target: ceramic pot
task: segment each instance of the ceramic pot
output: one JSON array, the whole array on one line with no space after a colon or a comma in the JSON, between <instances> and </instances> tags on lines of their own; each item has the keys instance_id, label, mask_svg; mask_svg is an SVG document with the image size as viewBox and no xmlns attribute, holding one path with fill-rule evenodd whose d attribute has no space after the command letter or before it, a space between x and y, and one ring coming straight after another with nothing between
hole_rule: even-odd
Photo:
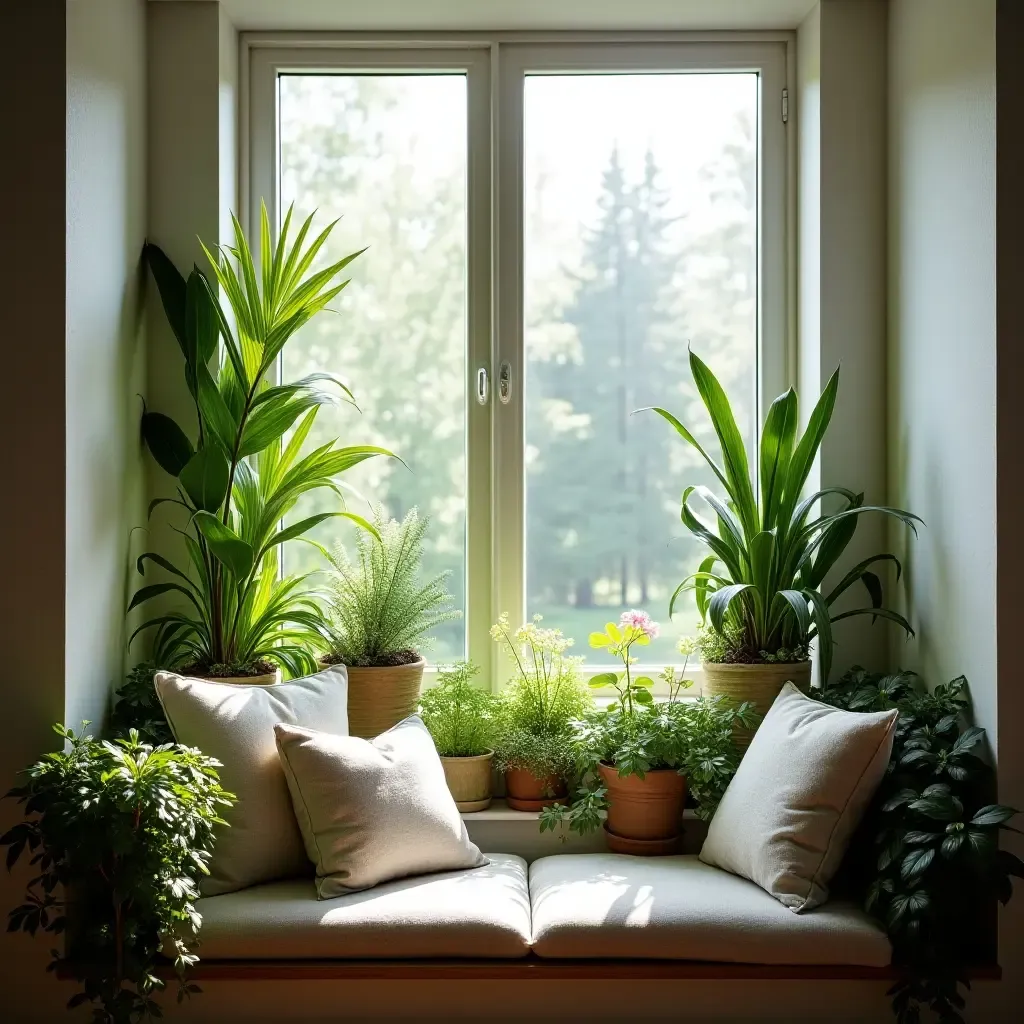
<instances>
[{"instance_id":1,"label":"ceramic pot","mask_svg":"<svg viewBox=\"0 0 1024 1024\"><path fill-rule=\"evenodd\" d=\"M489 751L483 755L455 757L440 756L449 789L460 812L473 812L483 810L490 806L492 799L492 778L491 774L493 751Z\"/></svg>"},{"instance_id":2,"label":"ceramic pot","mask_svg":"<svg viewBox=\"0 0 1024 1024\"><path fill-rule=\"evenodd\" d=\"M565 799L567 795L567 788L565 780L553 774L540 779L527 769L509 769L504 772L506 791L506 802L511 809L523 811L538 811Z\"/></svg>"},{"instance_id":3,"label":"ceramic pot","mask_svg":"<svg viewBox=\"0 0 1024 1024\"><path fill-rule=\"evenodd\" d=\"M396 666L368 667L347 667L349 735L371 739L386 731L404 719L416 713L425 663L425 659L421 658L415 662Z\"/></svg>"},{"instance_id":4,"label":"ceramic pot","mask_svg":"<svg viewBox=\"0 0 1024 1024\"><path fill-rule=\"evenodd\" d=\"M704 663L702 667L704 677L703 692L706 696L724 695L736 703L751 702L762 719L787 681L791 681L805 693L809 691L811 676L811 661L765 664L716 663ZM756 729L737 727L736 732L737 743L744 749L748 746Z\"/></svg>"},{"instance_id":5,"label":"ceramic pot","mask_svg":"<svg viewBox=\"0 0 1024 1024\"><path fill-rule=\"evenodd\" d=\"M597 768L606 790L609 805L605 829L610 848L615 852L658 854L674 852L682 831L683 810L687 788L686 779L673 769L649 770L642 779L635 775L620 777L616 768L602 763Z\"/></svg>"}]
</instances>

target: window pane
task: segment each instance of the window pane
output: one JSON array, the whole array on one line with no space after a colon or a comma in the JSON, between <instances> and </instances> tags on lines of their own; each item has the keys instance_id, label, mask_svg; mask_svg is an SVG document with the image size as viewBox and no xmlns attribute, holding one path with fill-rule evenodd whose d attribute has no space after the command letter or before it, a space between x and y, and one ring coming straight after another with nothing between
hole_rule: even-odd
<instances>
[{"instance_id":1,"label":"window pane","mask_svg":"<svg viewBox=\"0 0 1024 1024\"><path fill-rule=\"evenodd\" d=\"M332 304L338 315L326 313L312 321L285 350L282 369L285 381L323 370L339 374L351 386L362 414L347 405L321 410L310 444L340 437L342 444L375 444L393 449L406 463L375 458L344 475L343 482L357 490L348 508L366 515L370 503L382 502L388 514L399 519L413 505L432 520L426 539L424 574L450 571L449 588L465 610L466 544L466 79L464 75L373 75L287 75L280 77L281 207L294 203L299 216L318 209L321 222L343 217L331 238L325 259L335 259L364 246L370 247L347 271L353 282ZM436 662L465 656L465 621L439 626L429 657ZM316 569L321 562L313 548L292 544L287 552L289 572ZM329 545L352 542L354 526L331 520L317 528L317 539ZM336 497L325 491L305 496L295 518L337 508Z\"/></svg>"},{"instance_id":2,"label":"window pane","mask_svg":"<svg viewBox=\"0 0 1024 1024\"><path fill-rule=\"evenodd\" d=\"M645 661L673 661L675 639L693 630L697 618L692 598L680 605L673 627L668 625L668 599L683 577L695 569L701 551L679 522L679 500L684 486L717 483L695 453L655 413L630 414L643 406L664 406L681 418L713 452L717 444L688 372L687 345L709 363L729 393L749 449L753 449L757 356L757 231L756 136L758 84L756 74L531 75L526 78L524 101L524 212L526 375L526 528L528 613L541 613L583 645L589 632L629 607L646 607L663 625L662 637L645 652Z\"/></svg>"}]
</instances>

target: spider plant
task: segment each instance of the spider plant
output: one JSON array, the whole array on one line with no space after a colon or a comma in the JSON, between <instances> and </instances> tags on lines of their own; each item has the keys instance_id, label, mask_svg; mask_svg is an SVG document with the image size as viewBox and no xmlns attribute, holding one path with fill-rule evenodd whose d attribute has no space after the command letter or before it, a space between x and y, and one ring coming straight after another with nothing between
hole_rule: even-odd
<instances>
[{"instance_id":1,"label":"spider plant","mask_svg":"<svg viewBox=\"0 0 1024 1024\"><path fill-rule=\"evenodd\" d=\"M670 601L670 615L681 593L694 590L698 612L718 637L736 637L734 654L739 661L770 660L776 651L801 649L816 639L822 683L828 679L833 653L833 623L860 614L891 620L913 635L909 622L897 612L885 607L882 580L873 567L886 562L894 564L898 582L903 567L892 553L875 554L853 565L827 592L822 590L826 577L841 559L854 535L861 515L872 512L897 518L915 532L919 517L897 508L864 504L864 495L835 485L804 496L806 482L835 407L840 372L833 373L811 414L805 431L798 436L798 397L792 387L772 403L762 429L759 458L760 489L752 477L743 441L725 391L707 365L691 350L689 358L694 381L720 444L723 461L717 462L675 416L662 408L654 408L702 456L726 492L726 501L704 486L687 486L682 497L682 524L711 551L696 571L679 585ZM868 595L868 605L835 612L837 600L858 582ZM691 505L698 497L713 511L714 524L699 518ZM840 507L831 513L820 512L820 500L839 498Z\"/></svg>"},{"instance_id":2,"label":"spider plant","mask_svg":"<svg viewBox=\"0 0 1024 1024\"><path fill-rule=\"evenodd\" d=\"M165 502L180 506L189 514L182 534L189 562L182 568L154 551L143 552L136 565L142 575L150 562L172 578L140 587L131 600L129 610L173 591L183 599L181 607L147 619L132 636L151 629L154 649L163 664L216 674L255 671L265 660L278 664L292 676L315 670L323 623L318 603L304 576L279 577L278 546L300 538L329 517L343 516L376 535L370 522L346 510L336 477L369 457L392 454L373 446L336 447L333 441L302 455L302 449L321 405L354 401L349 389L334 375L319 373L273 387L267 379L286 342L350 282L335 280L359 251L315 272L309 269L335 226L330 224L307 246L311 216L290 240L291 208L274 246L265 206L259 232L259 272L239 222L233 217L234 245L204 250L231 311L230 321L206 275L196 267L186 280L157 246L147 243L143 253L158 286L165 313L185 359L185 380L195 406L198 425L195 445L171 417L144 409L141 435L156 461L176 482L175 495L152 501L150 512ZM281 524L303 493L325 487L337 494L340 509L316 514L282 528ZM216 378L209 368L221 341L224 359Z\"/></svg>"}]
</instances>

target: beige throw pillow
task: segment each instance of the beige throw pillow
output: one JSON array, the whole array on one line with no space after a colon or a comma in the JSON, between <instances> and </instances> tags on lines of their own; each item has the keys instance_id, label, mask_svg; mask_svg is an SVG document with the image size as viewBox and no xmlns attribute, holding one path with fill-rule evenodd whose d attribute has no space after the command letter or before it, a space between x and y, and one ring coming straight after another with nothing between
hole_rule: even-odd
<instances>
[{"instance_id":1,"label":"beige throw pillow","mask_svg":"<svg viewBox=\"0 0 1024 1024\"><path fill-rule=\"evenodd\" d=\"M898 712L858 713L837 709L807 697L791 683L786 683L755 735L709 827L700 860L753 881L795 912L811 909L828 899L827 885L838 868L853 833L886 771Z\"/></svg>"},{"instance_id":2,"label":"beige throw pillow","mask_svg":"<svg viewBox=\"0 0 1024 1024\"><path fill-rule=\"evenodd\" d=\"M420 719L413 715L371 741L355 737L334 735L284 724L275 727L278 749L309 858L316 866L318 897L327 899L370 888L387 880L426 873L478 867L489 863L469 837L449 790L433 740Z\"/></svg>"},{"instance_id":3,"label":"beige throw pillow","mask_svg":"<svg viewBox=\"0 0 1024 1024\"><path fill-rule=\"evenodd\" d=\"M226 684L184 677L171 673L157 673L154 685L177 742L198 748L222 762L221 784L238 798L224 816L229 826L219 828L209 877L202 881L203 895L227 893L262 882L308 874L309 867L276 748L274 726L279 722L343 733L347 733L347 673L344 666L336 666L314 675L270 686Z\"/></svg>"}]
</instances>

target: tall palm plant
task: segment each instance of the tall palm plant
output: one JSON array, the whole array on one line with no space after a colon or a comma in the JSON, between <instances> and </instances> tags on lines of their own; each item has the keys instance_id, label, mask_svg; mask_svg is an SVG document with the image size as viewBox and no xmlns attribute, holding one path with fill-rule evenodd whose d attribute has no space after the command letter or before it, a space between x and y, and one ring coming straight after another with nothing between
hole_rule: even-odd
<instances>
[{"instance_id":1,"label":"tall palm plant","mask_svg":"<svg viewBox=\"0 0 1024 1024\"><path fill-rule=\"evenodd\" d=\"M902 565L892 553L875 554L855 564L826 592L821 591L826 577L840 559L854 536L860 516L871 511L894 517L916 532L917 516L897 508L864 504L864 495L834 485L805 496L806 481L831 419L838 391L839 371L832 374L803 431L798 437L798 397L792 387L772 403L763 425L759 457L759 491L751 474L743 441L725 391L707 365L691 351L689 367L720 444L723 461L717 462L679 420L663 408L654 408L704 459L726 492L725 501L704 485L685 488L680 514L685 527L711 551L696 571L679 585L670 602L670 615L681 593L694 590L699 613L720 636L740 636L739 646L747 659L806 646L816 638L822 680L828 680L833 651L832 623L860 614L893 621L912 634L910 623L897 612L885 607L882 580L872 567L885 562L894 563L898 581ZM869 605L836 613L832 610L838 598L859 582L867 592ZM714 524L701 519L691 507L693 498L701 498L714 514ZM838 496L842 506L833 513L816 512L820 499Z\"/></svg>"},{"instance_id":2,"label":"tall palm plant","mask_svg":"<svg viewBox=\"0 0 1024 1024\"><path fill-rule=\"evenodd\" d=\"M374 446L336 447L333 441L302 455L302 448L321 405L354 400L348 388L332 374L319 373L273 387L267 379L284 345L310 318L322 310L349 282L335 280L359 251L318 271L309 270L335 224L330 224L307 246L312 215L290 240L291 209L274 246L265 206L260 223L259 272L238 221L233 217L234 245L204 249L231 311L229 320L208 278L196 267L186 280L157 246L147 243L143 253L156 281L167 318L184 357L186 382L198 416L196 445L170 416L144 410L141 436L159 465L177 481L175 496L155 499L149 510L168 502L187 509L188 523L182 533L190 564L181 568L154 551L143 552L136 565L142 575L151 562L173 578L141 587L132 598L129 610L172 591L184 596L185 607L148 618L131 637L152 629L156 661L169 666L191 664L204 671L224 666L245 671L264 659L278 663L293 676L313 669L324 621L304 576L278 576L278 545L300 538L329 517L343 516L376 535L372 524L347 510L336 477L366 459L391 452ZM332 490L338 496L339 510L316 514L281 529L280 524L303 494L318 487ZM223 363L216 378L210 368L220 341L223 345Z\"/></svg>"}]
</instances>

